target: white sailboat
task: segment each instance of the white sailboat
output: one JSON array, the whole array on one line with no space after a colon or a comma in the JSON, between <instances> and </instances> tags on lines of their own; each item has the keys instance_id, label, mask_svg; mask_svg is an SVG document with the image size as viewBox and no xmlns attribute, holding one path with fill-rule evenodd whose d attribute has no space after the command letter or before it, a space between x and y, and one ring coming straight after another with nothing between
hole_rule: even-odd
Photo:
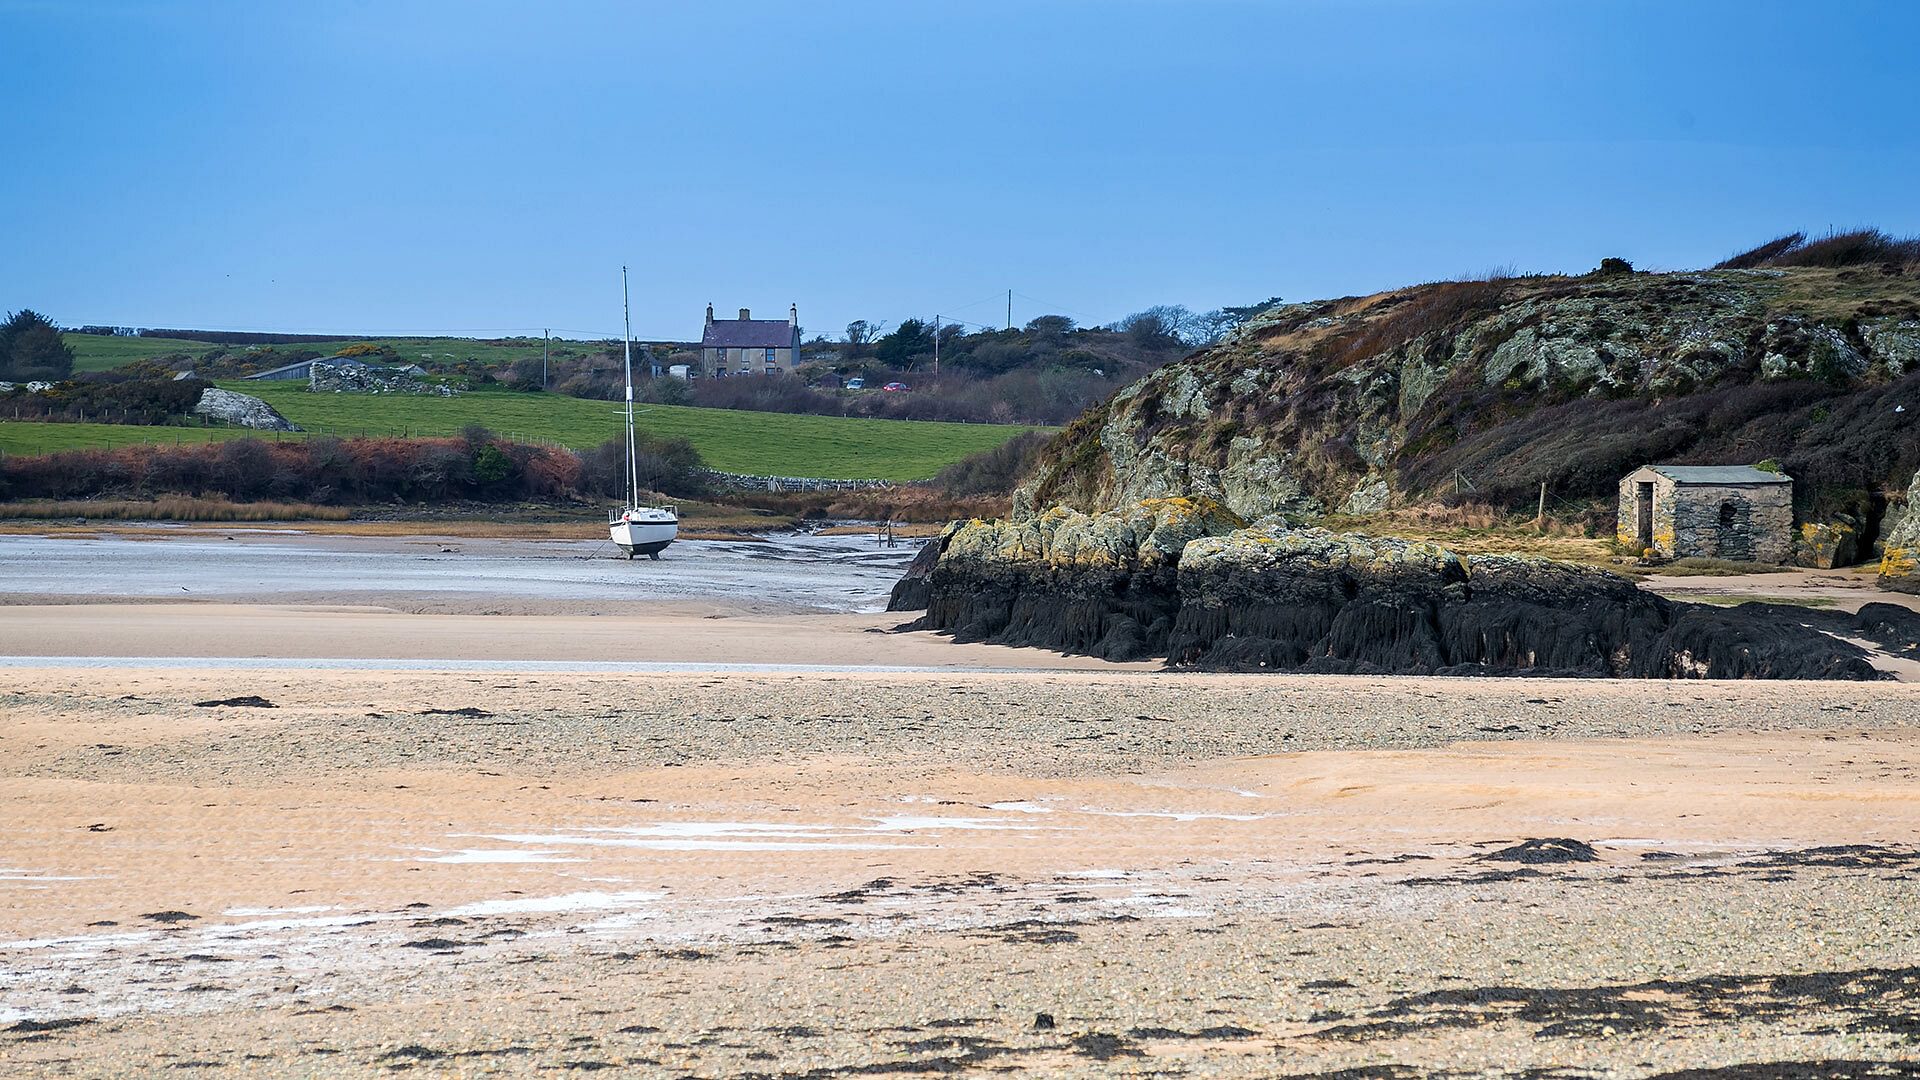
<instances>
[{"instance_id":1,"label":"white sailboat","mask_svg":"<svg viewBox=\"0 0 1920 1080\"><path fill-rule=\"evenodd\" d=\"M626 506L609 511L609 538L631 560L642 553L657 561L661 552L677 537L678 521L677 506L641 506L638 488L634 417L634 393L632 375L630 313L627 284L627 268L622 266L624 335L626 450L625 462Z\"/></svg>"}]
</instances>

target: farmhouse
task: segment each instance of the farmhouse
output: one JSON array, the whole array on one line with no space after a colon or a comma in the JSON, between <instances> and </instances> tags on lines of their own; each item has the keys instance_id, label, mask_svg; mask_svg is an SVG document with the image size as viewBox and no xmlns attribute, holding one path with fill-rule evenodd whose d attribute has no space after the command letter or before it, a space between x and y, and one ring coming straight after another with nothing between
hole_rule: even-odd
<instances>
[{"instance_id":1,"label":"farmhouse","mask_svg":"<svg viewBox=\"0 0 1920 1080\"><path fill-rule=\"evenodd\" d=\"M1787 563L1793 554L1793 481L1783 473L1746 466L1647 465L1627 475L1619 485L1617 534L1619 542L1664 558L1700 557L1774 564Z\"/></svg>"},{"instance_id":2,"label":"farmhouse","mask_svg":"<svg viewBox=\"0 0 1920 1080\"><path fill-rule=\"evenodd\" d=\"M762 374L771 375L791 372L799 359L800 333L796 305L790 307L788 320L755 320L747 308L739 308L739 318L734 320L715 320L713 306L708 304L700 350L702 373L710 377Z\"/></svg>"}]
</instances>

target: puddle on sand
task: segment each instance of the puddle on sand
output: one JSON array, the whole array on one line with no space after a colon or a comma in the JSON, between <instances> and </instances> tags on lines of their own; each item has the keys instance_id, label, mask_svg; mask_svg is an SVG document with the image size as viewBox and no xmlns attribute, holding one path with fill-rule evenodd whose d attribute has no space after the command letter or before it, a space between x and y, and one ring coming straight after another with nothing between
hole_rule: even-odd
<instances>
[{"instance_id":1,"label":"puddle on sand","mask_svg":"<svg viewBox=\"0 0 1920 1080\"><path fill-rule=\"evenodd\" d=\"M615 909L654 902L665 898L667 893L659 891L635 891L631 892L584 892L552 896L481 901L447 909L440 914L453 917L516 914L544 914Z\"/></svg>"},{"instance_id":2,"label":"puddle on sand","mask_svg":"<svg viewBox=\"0 0 1920 1080\"><path fill-rule=\"evenodd\" d=\"M863 824L844 825L714 821L664 822L633 826L586 827L565 833L515 834L461 834L505 843L539 845L544 849L571 845L669 851L751 851L886 850L913 849L928 846L904 842L893 837L924 837L946 831L1038 831L1048 828L1013 819L911 815L893 815L869 819Z\"/></svg>"},{"instance_id":3,"label":"puddle on sand","mask_svg":"<svg viewBox=\"0 0 1920 1080\"><path fill-rule=\"evenodd\" d=\"M513 863L524 864L569 863L586 861L580 858L565 856L555 851L512 849L466 849L461 851L424 856L411 861L446 864L498 864ZM424 849L431 852L439 849Z\"/></svg>"},{"instance_id":4,"label":"puddle on sand","mask_svg":"<svg viewBox=\"0 0 1920 1080\"><path fill-rule=\"evenodd\" d=\"M0 867L0 882L48 882L100 880L100 875L60 875L41 870L9 867Z\"/></svg>"}]
</instances>

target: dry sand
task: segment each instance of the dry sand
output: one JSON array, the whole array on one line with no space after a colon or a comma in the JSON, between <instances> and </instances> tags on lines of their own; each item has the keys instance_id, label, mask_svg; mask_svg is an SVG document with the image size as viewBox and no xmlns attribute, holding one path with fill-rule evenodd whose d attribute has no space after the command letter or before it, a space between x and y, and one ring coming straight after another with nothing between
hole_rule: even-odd
<instances>
[{"instance_id":1,"label":"dry sand","mask_svg":"<svg viewBox=\"0 0 1920 1080\"><path fill-rule=\"evenodd\" d=\"M1008 1071L1028 1075L1403 1076L1435 1070L1625 1076L1781 1062L1827 1062L1816 1071L1695 1075L1830 1075L1843 1062L1914 1063L1920 995L1920 714L1908 685L1552 682L1172 675L1151 672L630 674L321 671L266 667L231 671L38 668L0 670L0 1065L10 1075L508 1075L615 1067L640 1075L733 1077ZM1523 841L1566 837L1591 846L1591 861L1531 862ZM108 654L149 631L91 624ZM883 658L921 647L911 637L862 635ZM198 608L85 608L134 620ZM51 610L48 627L75 634L75 610ZM277 707L195 705L256 694ZM0 624L10 654L23 648L18 622Z\"/></svg>"}]
</instances>

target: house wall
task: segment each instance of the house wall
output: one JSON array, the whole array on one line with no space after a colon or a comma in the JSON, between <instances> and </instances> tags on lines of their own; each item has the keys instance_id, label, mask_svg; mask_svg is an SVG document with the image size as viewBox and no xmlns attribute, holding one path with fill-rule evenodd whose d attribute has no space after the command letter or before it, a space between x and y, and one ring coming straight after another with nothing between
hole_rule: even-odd
<instances>
[{"instance_id":1,"label":"house wall","mask_svg":"<svg viewBox=\"0 0 1920 1080\"><path fill-rule=\"evenodd\" d=\"M1719 558L1782 565L1792 560L1794 532L1791 483L1730 485L1680 484L1660 475L1637 472L1622 480L1619 490L1617 535L1624 545L1637 541L1637 484L1650 478L1653 484L1652 547L1657 556L1668 558Z\"/></svg>"},{"instance_id":2,"label":"house wall","mask_svg":"<svg viewBox=\"0 0 1920 1080\"><path fill-rule=\"evenodd\" d=\"M765 347L744 350L751 360L747 371L742 373L740 359L741 349L729 349L705 348L701 350L703 372L710 377L724 366L729 376L743 374L764 374L766 363L764 357ZM778 346L774 351L774 363L782 373L789 373L794 369L796 349ZM721 353L726 354L723 360Z\"/></svg>"},{"instance_id":3,"label":"house wall","mask_svg":"<svg viewBox=\"0 0 1920 1080\"><path fill-rule=\"evenodd\" d=\"M1630 474L1620 482L1618 493L1616 538L1620 544L1638 549L1638 487L1643 480L1654 484L1652 535L1651 547L1656 555L1671 557L1674 533L1671 515L1671 492L1674 485L1671 480L1644 469ZM1662 517L1662 508L1668 509L1667 517Z\"/></svg>"}]
</instances>

